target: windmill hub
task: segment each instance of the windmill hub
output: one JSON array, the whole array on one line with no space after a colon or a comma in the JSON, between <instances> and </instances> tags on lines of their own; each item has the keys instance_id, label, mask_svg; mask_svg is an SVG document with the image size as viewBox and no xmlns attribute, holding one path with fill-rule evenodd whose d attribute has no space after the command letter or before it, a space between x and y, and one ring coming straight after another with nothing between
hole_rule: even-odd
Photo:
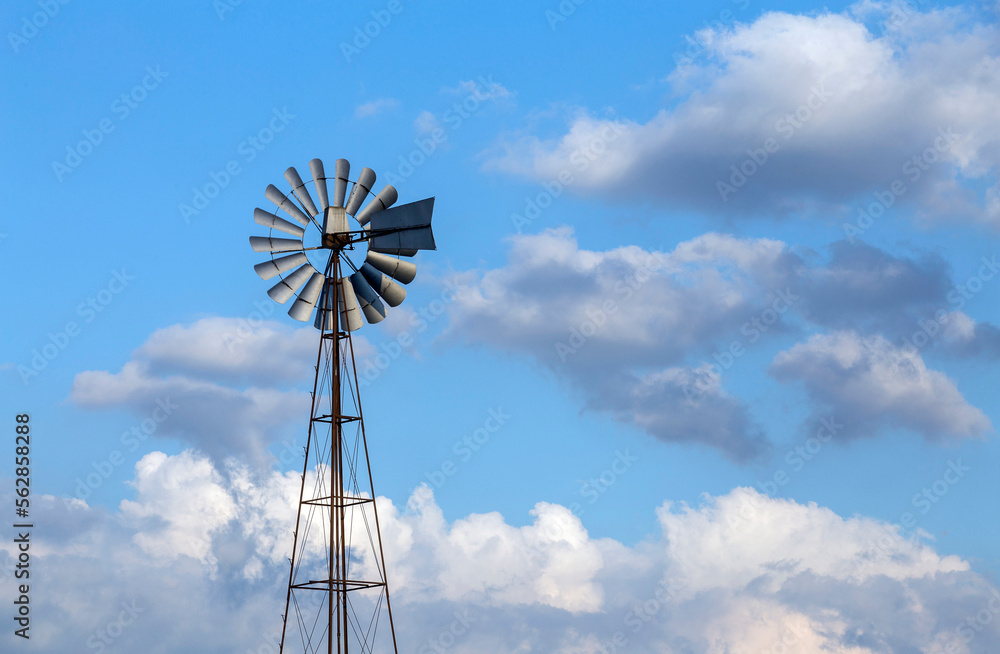
<instances>
[{"instance_id":1,"label":"windmill hub","mask_svg":"<svg viewBox=\"0 0 1000 654\"><path fill-rule=\"evenodd\" d=\"M322 238L322 247L327 249L338 250L342 250L351 246L351 238L349 232L338 232L330 234L324 234Z\"/></svg>"},{"instance_id":2,"label":"windmill hub","mask_svg":"<svg viewBox=\"0 0 1000 654\"><path fill-rule=\"evenodd\" d=\"M342 207L331 206L325 208L324 213L322 243L322 247L336 250L340 250L351 244L351 239L350 226L348 222L346 208Z\"/></svg>"}]
</instances>

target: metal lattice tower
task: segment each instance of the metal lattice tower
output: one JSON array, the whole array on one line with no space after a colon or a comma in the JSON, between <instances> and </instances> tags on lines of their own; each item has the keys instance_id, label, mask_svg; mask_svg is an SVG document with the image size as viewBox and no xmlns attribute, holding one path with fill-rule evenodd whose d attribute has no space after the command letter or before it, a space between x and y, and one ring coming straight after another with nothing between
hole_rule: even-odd
<instances>
[{"instance_id":1,"label":"metal lattice tower","mask_svg":"<svg viewBox=\"0 0 1000 654\"><path fill-rule=\"evenodd\" d=\"M271 253L271 259L254 267L263 279L280 278L267 294L282 304L297 296L288 313L295 320L313 321L320 334L308 434L294 534L280 652L368 653L398 651L356 370L351 332L362 326L362 314L368 323L379 323L386 315L385 304L396 307L406 296L402 285L412 281L417 271L412 263L399 259L435 247L430 225L434 198L391 208L398 194L389 184L362 209L376 175L365 167L355 182L348 180L349 164L341 158L336 164L333 198L329 198L322 161L315 159L309 163L320 205L318 209L294 167L284 173L293 190L288 195L269 184L265 196L299 225L280 217L277 211L255 210L255 221L294 238L250 237L254 251ZM364 242L369 249L359 269L348 256ZM344 263L355 271L347 277L340 274ZM359 226L352 229L347 217L351 216ZM352 184L350 196L345 203L347 188Z\"/></svg>"}]
</instances>

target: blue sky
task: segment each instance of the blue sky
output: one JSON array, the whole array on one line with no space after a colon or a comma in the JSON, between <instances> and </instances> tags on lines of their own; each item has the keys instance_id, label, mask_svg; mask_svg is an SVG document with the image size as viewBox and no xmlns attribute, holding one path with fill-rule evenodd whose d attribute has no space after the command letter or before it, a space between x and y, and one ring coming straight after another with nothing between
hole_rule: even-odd
<instances>
[{"instance_id":1,"label":"blue sky","mask_svg":"<svg viewBox=\"0 0 1000 654\"><path fill-rule=\"evenodd\" d=\"M304 435L317 332L292 321L265 293L247 237L262 232L251 216L289 165L306 175L313 157L370 167L407 202L435 195L436 252L421 252L405 304L356 334L376 489L393 512L387 556L399 578L400 626L417 646L433 640L460 609L472 609L481 623L457 640L452 651L596 652L622 628L636 652L766 651L791 631L804 652L988 652L1000 644L993 608L1000 567L990 500L998 495L996 360L1000 356L997 51L996 4L717 2L678 6L649 2L364 3L191 1L157 4L15 1L4 4L0 107L7 124L0 246L8 309L0 314L4 416L30 411L39 567L32 638L25 651L98 650L89 639L131 599L149 608L116 639L99 643L110 651L232 651L211 626L272 623L283 591L271 578L284 562L285 516L264 501L288 490ZM634 635L621 618L660 581L683 577L683 591ZM171 631L185 607L141 582L151 574L174 578L203 616L184 634ZM476 452L461 445L494 415L509 416ZM552 515L571 525L560 539L542 533ZM254 626L235 644L248 650L267 638ZM891 542L864 565L866 548L887 532ZM1 476L3 497L13 497L9 468Z\"/></svg>"}]
</instances>

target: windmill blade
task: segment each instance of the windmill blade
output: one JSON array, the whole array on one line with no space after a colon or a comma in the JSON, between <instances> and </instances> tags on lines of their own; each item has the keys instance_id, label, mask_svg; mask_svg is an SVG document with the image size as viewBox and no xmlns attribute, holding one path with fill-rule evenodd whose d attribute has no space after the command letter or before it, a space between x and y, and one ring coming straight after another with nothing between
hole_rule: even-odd
<instances>
[{"instance_id":1,"label":"windmill blade","mask_svg":"<svg viewBox=\"0 0 1000 654\"><path fill-rule=\"evenodd\" d=\"M316 271L311 264L307 263L300 267L287 277L281 280L267 292L270 297L277 302L283 304L289 300L294 294L306 281Z\"/></svg>"},{"instance_id":2,"label":"windmill blade","mask_svg":"<svg viewBox=\"0 0 1000 654\"><path fill-rule=\"evenodd\" d=\"M273 185L268 185L265 193L265 197L277 206L284 210L304 226L308 226L310 222L310 218L306 216L298 206L283 194Z\"/></svg>"},{"instance_id":3,"label":"windmill blade","mask_svg":"<svg viewBox=\"0 0 1000 654\"><path fill-rule=\"evenodd\" d=\"M349 176L350 166L349 162L345 159L338 159L335 163L335 179L333 207L345 207L344 203Z\"/></svg>"},{"instance_id":4,"label":"windmill blade","mask_svg":"<svg viewBox=\"0 0 1000 654\"><path fill-rule=\"evenodd\" d=\"M341 329L345 331L355 331L363 325L362 312L352 284L347 282L349 278L345 277L338 281L336 287L337 303L339 311ZM334 286L331 279L327 279L323 286L318 305L318 309L314 324L317 329L328 331L336 330L334 319L336 315L333 306Z\"/></svg>"},{"instance_id":5,"label":"windmill blade","mask_svg":"<svg viewBox=\"0 0 1000 654\"><path fill-rule=\"evenodd\" d=\"M361 226L367 225L374 213L385 210L395 203L398 198L398 194L395 188L391 185L386 185L372 201L355 217Z\"/></svg>"},{"instance_id":6,"label":"windmill blade","mask_svg":"<svg viewBox=\"0 0 1000 654\"><path fill-rule=\"evenodd\" d=\"M415 264L373 251L369 251L365 259L365 263L393 278L400 283L405 284L412 282L416 274L416 268Z\"/></svg>"},{"instance_id":7,"label":"windmill blade","mask_svg":"<svg viewBox=\"0 0 1000 654\"><path fill-rule=\"evenodd\" d=\"M434 201L434 197L391 208L374 214L368 228L372 235L369 241L369 250L381 253L412 256L411 251L436 249L431 226Z\"/></svg>"},{"instance_id":8,"label":"windmill blade","mask_svg":"<svg viewBox=\"0 0 1000 654\"><path fill-rule=\"evenodd\" d=\"M405 298L406 292L402 286L391 280L388 276L377 270L366 262L359 270L365 279L382 299L391 307L399 306Z\"/></svg>"},{"instance_id":9,"label":"windmill blade","mask_svg":"<svg viewBox=\"0 0 1000 654\"><path fill-rule=\"evenodd\" d=\"M269 280L281 273L286 272L308 261L307 257L303 251L298 253L263 262L254 266L255 272L264 280Z\"/></svg>"},{"instance_id":10,"label":"windmill blade","mask_svg":"<svg viewBox=\"0 0 1000 654\"><path fill-rule=\"evenodd\" d=\"M268 252L272 253L283 252L290 252L303 249L303 245L301 240L288 239L282 238L258 237L250 237L250 244L255 252Z\"/></svg>"},{"instance_id":11,"label":"windmill blade","mask_svg":"<svg viewBox=\"0 0 1000 654\"><path fill-rule=\"evenodd\" d=\"M284 177L292 187L292 191L296 197L311 217L315 217L318 212L309 193L297 171L294 167L290 167L284 172Z\"/></svg>"},{"instance_id":12,"label":"windmill blade","mask_svg":"<svg viewBox=\"0 0 1000 654\"><path fill-rule=\"evenodd\" d=\"M349 278L366 319L369 324L374 324L379 322L385 318L386 314L385 306L379 298L373 288L369 285L360 272L355 272Z\"/></svg>"},{"instance_id":13,"label":"windmill blade","mask_svg":"<svg viewBox=\"0 0 1000 654\"><path fill-rule=\"evenodd\" d=\"M366 198L375 182L376 174L372 169L365 167L362 170L348 200L346 207L346 212L350 215L354 216Z\"/></svg>"},{"instance_id":14,"label":"windmill blade","mask_svg":"<svg viewBox=\"0 0 1000 654\"><path fill-rule=\"evenodd\" d=\"M333 304L333 297L331 280L326 279L323 285L319 300L317 306L318 308L314 323L315 328L324 331L333 331L336 327L334 321L336 315Z\"/></svg>"},{"instance_id":15,"label":"windmill blade","mask_svg":"<svg viewBox=\"0 0 1000 654\"><path fill-rule=\"evenodd\" d=\"M328 191L323 163L319 158L315 158L308 163L312 174L320 206L322 212L329 206L328 195Z\"/></svg>"},{"instance_id":16,"label":"windmill blade","mask_svg":"<svg viewBox=\"0 0 1000 654\"><path fill-rule=\"evenodd\" d=\"M254 221L258 224L290 234L301 239L304 233L304 228L293 224L278 217L273 214L261 209L257 208L254 211Z\"/></svg>"},{"instance_id":17,"label":"windmill blade","mask_svg":"<svg viewBox=\"0 0 1000 654\"><path fill-rule=\"evenodd\" d=\"M354 331L360 328L363 324L361 308L351 283L345 283L349 279L345 277L340 280L339 287L340 292L338 296L338 301L340 313L340 320L341 328L347 331Z\"/></svg>"},{"instance_id":18,"label":"windmill blade","mask_svg":"<svg viewBox=\"0 0 1000 654\"><path fill-rule=\"evenodd\" d=\"M294 319L303 322L308 322L323 287L325 277L322 273L315 272L311 276L296 300L288 311L288 315Z\"/></svg>"}]
</instances>

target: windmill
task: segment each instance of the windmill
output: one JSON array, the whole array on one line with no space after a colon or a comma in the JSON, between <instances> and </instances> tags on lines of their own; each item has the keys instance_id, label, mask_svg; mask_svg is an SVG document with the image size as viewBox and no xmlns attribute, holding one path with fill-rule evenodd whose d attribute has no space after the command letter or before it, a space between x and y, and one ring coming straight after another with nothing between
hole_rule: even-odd
<instances>
[{"instance_id":1,"label":"windmill","mask_svg":"<svg viewBox=\"0 0 1000 654\"><path fill-rule=\"evenodd\" d=\"M275 206L275 210L254 209L255 223L270 228L270 235L250 237L254 252L269 253L272 258L255 266L256 273L265 280L279 279L267 292L272 299L283 304L296 297L287 313L295 320L314 323L320 334L309 428L293 544L280 647L280 652L397 652L387 579L358 384L351 333L367 323L379 323L386 315L386 306L397 307L407 295L402 285L413 281L417 268L407 260L420 250L435 249L431 225L434 197L396 207L397 191L388 184L362 208L372 191L376 176L373 170L364 167L352 183L348 160L337 159L332 177L327 178L322 161L314 158L309 165L318 206L294 166L283 174L292 191L288 194L269 184L264 195ZM359 268L350 257L367 244L367 251ZM344 263L353 273L341 275ZM328 192L328 180L333 182L332 198Z\"/></svg>"}]
</instances>

